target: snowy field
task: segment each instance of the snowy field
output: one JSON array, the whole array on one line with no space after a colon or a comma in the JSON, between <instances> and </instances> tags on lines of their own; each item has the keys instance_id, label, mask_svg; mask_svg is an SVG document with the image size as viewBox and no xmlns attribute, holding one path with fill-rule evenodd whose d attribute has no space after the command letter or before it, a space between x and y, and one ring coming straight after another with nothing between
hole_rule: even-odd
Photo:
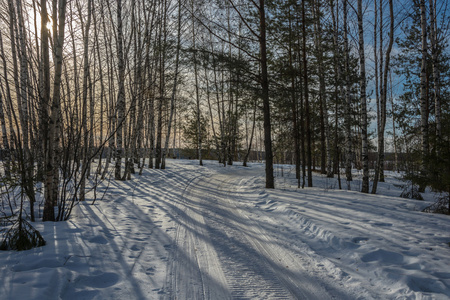
<instances>
[{"instance_id":1,"label":"snowy field","mask_svg":"<svg viewBox=\"0 0 450 300\"><path fill-rule=\"evenodd\" d=\"M197 166L198 161L168 160L167 170L145 170L142 176L136 175L132 181L105 183L97 192L108 189L107 196L93 205L91 200L77 206L69 222L33 224L43 235L47 242L46 246L22 252L0 252L0 299L450 299L450 216L419 212L434 198L432 194L426 194L427 202L399 198L401 191L395 184L394 174L388 173L386 183L380 183L378 195L359 194L360 181L356 178L348 192L346 181L342 181L344 190L337 190L337 179L328 179L315 174L313 188L297 189L292 166L277 166L277 190L264 190L264 164L252 164L247 168L240 166L220 167L217 162L206 161L204 167Z\"/></svg>"}]
</instances>

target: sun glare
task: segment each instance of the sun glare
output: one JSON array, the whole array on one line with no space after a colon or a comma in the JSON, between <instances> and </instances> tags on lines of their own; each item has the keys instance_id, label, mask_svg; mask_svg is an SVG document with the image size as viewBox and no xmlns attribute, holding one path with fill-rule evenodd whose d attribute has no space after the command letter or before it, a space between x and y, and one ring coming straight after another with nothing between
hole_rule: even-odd
<instances>
[{"instance_id":1,"label":"sun glare","mask_svg":"<svg viewBox=\"0 0 450 300\"><path fill-rule=\"evenodd\" d=\"M48 30L51 30L52 28L52 24L53 26L52 21L52 20L53 19L49 18L49 21L48 21L46 26Z\"/></svg>"},{"instance_id":2,"label":"sun glare","mask_svg":"<svg viewBox=\"0 0 450 300\"><path fill-rule=\"evenodd\" d=\"M39 14L37 14L35 15L36 19L36 23L35 23L37 31L38 36L40 34L41 26L41 15ZM47 17L48 21L46 25L46 29L48 30L51 30L53 25L52 20L49 16L48 19ZM33 31L34 31L33 25L32 27ZM35 21L31 20L32 23Z\"/></svg>"}]
</instances>

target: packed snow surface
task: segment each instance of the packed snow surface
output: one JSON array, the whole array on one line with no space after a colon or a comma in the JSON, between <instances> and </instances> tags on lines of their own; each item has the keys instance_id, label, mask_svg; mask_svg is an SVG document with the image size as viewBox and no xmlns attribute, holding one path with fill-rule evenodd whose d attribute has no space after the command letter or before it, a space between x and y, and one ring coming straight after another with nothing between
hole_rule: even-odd
<instances>
[{"instance_id":1,"label":"packed snow surface","mask_svg":"<svg viewBox=\"0 0 450 300\"><path fill-rule=\"evenodd\" d=\"M169 160L166 170L144 170L143 176L135 175L132 181L103 183L97 191L97 197L107 190L104 198L92 204L92 199L77 206L70 220L66 222L37 222L33 224L43 235L47 242L46 246L22 252L0 252L0 299L370 299L450 299L450 216L419 212L430 202L402 199L393 174L388 174L386 183L380 183L378 195L361 194L357 173L349 186L343 181L344 190L337 189L337 179L328 179L318 174L314 176L314 188L298 189L292 166L276 166L276 190L264 189L264 164L252 164L248 167L236 166L223 167L216 162L206 161L203 167L198 166L198 161Z\"/></svg>"}]
</instances>

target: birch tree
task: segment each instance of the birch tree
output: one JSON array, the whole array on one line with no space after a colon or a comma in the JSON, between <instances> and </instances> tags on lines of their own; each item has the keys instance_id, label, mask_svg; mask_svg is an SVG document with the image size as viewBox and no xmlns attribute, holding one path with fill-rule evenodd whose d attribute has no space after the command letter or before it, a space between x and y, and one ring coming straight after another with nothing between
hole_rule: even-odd
<instances>
[{"instance_id":1,"label":"birch tree","mask_svg":"<svg viewBox=\"0 0 450 300\"><path fill-rule=\"evenodd\" d=\"M192 55L194 67L194 82L196 105L196 113L197 135L197 156L199 160L199 165L203 166L202 155L202 135L201 120L200 99L199 84L198 73L197 60L196 37L196 32L195 19L194 14L196 9L195 8L194 1L191 2L192 18L192 48L193 53Z\"/></svg>"},{"instance_id":2,"label":"birch tree","mask_svg":"<svg viewBox=\"0 0 450 300\"><path fill-rule=\"evenodd\" d=\"M50 118L48 128L47 144L45 164L46 168L46 174L44 187L45 198L43 214L43 221L55 221L55 213L54 208L57 204L59 183L59 170L58 166L59 152L59 132L61 124L60 112L61 108L61 94L63 55L63 48L65 33L65 20L67 0L53 0L52 3L53 18L52 23L53 38L55 42L54 50L55 68L53 82L53 92L50 109ZM49 66L44 65L44 68L48 68Z\"/></svg>"},{"instance_id":3,"label":"birch tree","mask_svg":"<svg viewBox=\"0 0 450 300\"><path fill-rule=\"evenodd\" d=\"M117 0L117 10L116 14L117 26L117 52L118 66L117 64L118 72L118 80L117 109L116 135L115 172L115 180L122 180L121 171L121 164L123 152L123 126L125 119L125 87L124 83L125 79L125 66L123 44L122 2L122 0Z\"/></svg>"},{"instance_id":4,"label":"birch tree","mask_svg":"<svg viewBox=\"0 0 450 300\"><path fill-rule=\"evenodd\" d=\"M83 45L84 49L83 58L83 73L82 96L82 126L84 141L83 157L80 188L80 202L85 200L86 173L89 166L88 163L88 133L87 122L88 90L90 87L88 84L88 80L90 76L89 49L89 36L91 21L92 8L92 4L91 0L88 0L87 20L85 25L85 29L83 33L84 37ZM91 126L91 133L93 128Z\"/></svg>"},{"instance_id":5,"label":"birch tree","mask_svg":"<svg viewBox=\"0 0 450 300\"><path fill-rule=\"evenodd\" d=\"M172 126L172 122L174 117L175 105L175 100L177 92L178 81L179 69L179 63L181 44L181 34L182 20L181 16L182 6L182 0L178 0L178 9L177 32L176 56L175 61L175 67L172 91L170 105L170 114L167 129L167 133L165 139L165 145L163 150L162 159L162 163L161 168L165 170L165 159L168 152L169 142L171 134Z\"/></svg>"},{"instance_id":6,"label":"birch tree","mask_svg":"<svg viewBox=\"0 0 450 300\"><path fill-rule=\"evenodd\" d=\"M386 123L387 99L387 91L388 75L390 67L390 58L393 44L394 40L394 21L393 0L389 0L389 9L390 21L389 26L389 40L387 49L385 52L385 59L384 66L381 61L380 65L383 65L382 73L382 77L380 81L381 85L380 92L380 99L378 109L379 109L378 124L378 156L374 180L371 193L374 194L376 193L378 181L383 171L384 161L384 134ZM380 13L382 13L382 6L380 1ZM380 26L382 26L382 22L380 21Z\"/></svg>"},{"instance_id":7,"label":"birch tree","mask_svg":"<svg viewBox=\"0 0 450 300\"><path fill-rule=\"evenodd\" d=\"M328 118L328 108L326 96L325 69L324 71L324 54L322 38L323 33L321 21L322 15L321 17L320 1L315 1L314 4L315 8L314 12L316 21L315 24L315 37L318 74L319 78L319 96L321 120L321 172L328 175L332 174L331 144L330 141L330 130Z\"/></svg>"}]
</instances>

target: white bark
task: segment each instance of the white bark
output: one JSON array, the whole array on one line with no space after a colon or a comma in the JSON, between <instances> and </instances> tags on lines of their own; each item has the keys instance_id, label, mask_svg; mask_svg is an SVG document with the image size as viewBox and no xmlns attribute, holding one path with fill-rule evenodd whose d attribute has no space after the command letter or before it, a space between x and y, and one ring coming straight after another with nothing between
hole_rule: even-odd
<instances>
[{"instance_id":1,"label":"white bark","mask_svg":"<svg viewBox=\"0 0 450 300\"><path fill-rule=\"evenodd\" d=\"M175 65L175 73L173 86L170 104L170 113L165 144L162 155L162 163L161 168L165 170L165 161L166 155L168 151L169 143L171 132L172 122L175 109L175 99L177 91L178 76L179 68L179 60L181 44L181 10L182 6L181 4L181 0L178 0L178 16L177 39L177 45Z\"/></svg>"},{"instance_id":2,"label":"white bark","mask_svg":"<svg viewBox=\"0 0 450 300\"><path fill-rule=\"evenodd\" d=\"M122 0L117 0L117 45L118 67L118 83L119 87L117 99L117 113L116 134L115 173L115 180L122 180L121 171L121 165L123 153L123 127L125 119L125 88L124 84L125 78L125 65L123 47L123 34L122 11Z\"/></svg>"}]
</instances>

